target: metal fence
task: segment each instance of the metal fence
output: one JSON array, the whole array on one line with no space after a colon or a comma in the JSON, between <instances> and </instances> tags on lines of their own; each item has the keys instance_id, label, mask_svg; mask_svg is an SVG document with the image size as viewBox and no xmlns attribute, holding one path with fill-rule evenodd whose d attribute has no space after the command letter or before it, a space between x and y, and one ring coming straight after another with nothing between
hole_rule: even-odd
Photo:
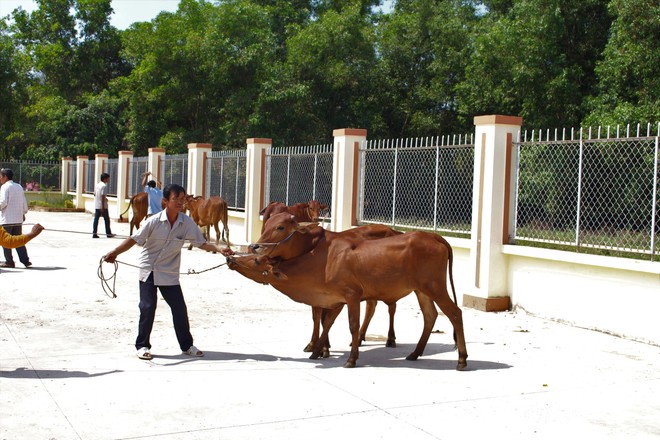
<instances>
[{"instance_id":1,"label":"metal fence","mask_svg":"<svg viewBox=\"0 0 660 440\"><path fill-rule=\"evenodd\" d=\"M8 168L12 169L14 175L12 180L17 183L21 184L26 191L43 191L48 190L59 191L61 188L61 162L39 161L11 161L7 162L0 162L0 168Z\"/></svg>"},{"instance_id":2,"label":"metal fence","mask_svg":"<svg viewBox=\"0 0 660 440\"><path fill-rule=\"evenodd\" d=\"M148 163L148 157L134 157L129 159L128 167L129 171L128 192L127 197L129 198L138 193L144 191L144 189L141 184L142 182L142 175L147 171Z\"/></svg>"},{"instance_id":3,"label":"metal fence","mask_svg":"<svg viewBox=\"0 0 660 440\"><path fill-rule=\"evenodd\" d=\"M186 189L188 173L188 154L179 154L177 155L168 155L164 156L160 164L161 170L160 175L162 178L163 189L167 184L176 184L180 185Z\"/></svg>"},{"instance_id":4,"label":"metal fence","mask_svg":"<svg viewBox=\"0 0 660 440\"><path fill-rule=\"evenodd\" d=\"M326 204L331 213L333 161L333 144L298 147L272 148L266 158L265 199L265 205L274 201L282 202L288 205L299 203L305 203L311 200L317 200L322 204Z\"/></svg>"},{"instance_id":5,"label":"metal fence","mask_svg":"<svg viewBox=\"0 0 660 440\"><path fill-rule=\"evenodd\" d=\"M226 151L211 151L206 158L205 165L206 172L205 193L208 197L214 195L218 195L227 201L228 207L235 210L245 210L246 172L247 163L246 150L230 150Z\"/></svg>"},{"instance_id":6,"label":"metal fence","mask_svg":"<svg viewBox=\"0 0 660 440\"><path fill-rule=\"evenodd\" d=\"M67 191L70 192L75 192L77 187L77 163L75 162L70 162L68 168L68 176Z\"/></svg>"},{"instance_id":7,"label":"metal fence","mask_svg":"<svg viewBox=\"0 0 660 440\"><path fill-rule=\"evenodd\" d=\"M360 148L360 168L358 202L358 223L381 223L399 227L469 234L471 229L474 163L474 145L472 135L371 141L364 141Z\"/></svg>"},{"instance_id":8,"label":"metal fence","mask_svg":"<svg viewBox=\"0 0 660 440\"><path fill-rule=\"evenodd\" d=\"M659 126L633 127L633 134L628 125L624 134L620 128L585 132L581 130L566 133L534 132L521 134L516 144L518 165L514 239L571 246L580 251L606 250L608 254L619 255L630 253L656 255L660 220L658 211L658 132Z\"/></svg>"},{"instance_id":9,"label":"metal fence","mask_svg":"<svg viewBox=\"0 0 660 440\"><path fill-rule=\"evenodd\" d=\"M95 186L97 179L100 179L100 176L95 176L95 160L90 160L85 163L84 177L84 181L83 192L86 193L93 194L94 192Z\"/></svg>"},{"instance_id":10,"label":"metal fence","mask_svg":"<svg viewBox=\"0 0 660 440\"><path fill-rule=\"evenodd\" d=\"M104 171L110 175L110 178L107 184L108 189L107 195L117 197L118 177L118 158L109 159L105 162L104 167Z\"/></svg>"}]
</instances>

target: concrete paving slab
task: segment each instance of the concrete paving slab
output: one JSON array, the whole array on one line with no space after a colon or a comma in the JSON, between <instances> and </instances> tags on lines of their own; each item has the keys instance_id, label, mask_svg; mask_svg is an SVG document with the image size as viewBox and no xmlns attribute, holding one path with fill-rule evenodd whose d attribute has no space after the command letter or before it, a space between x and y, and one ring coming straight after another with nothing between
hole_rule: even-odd
<instances>
[{"instance_id":1,"label":"concrete paving slab","mask_svg":"<svg viewBox=\"0 0 660 440\"><path fill-rule=\"evenodd\" d=\"M207 353L204 358L190 358L179 353L167 304L160 302L152 337L154 360L138 360L133 345L137 328L137 270L129 265L136 263L137 247L120 256L113 300L104 294L97 274L100 257L119 243L119 238L91 239L91 214L29 212L28 223L40 222L48 229L27 246L34 268L1 270L0 279L0 439L143 439L174 440L223 439L370 438L418 440L488 437L522 439L537 438L660 439L660 348L536 318L521 312L487 313L463 309L469 358L467 371L456 372L457 353L453 348L449 320L439 316L424 356L415 362L405 361L421 333L422 319L414 296L399 301L395 323L398 347L384 347L388 324L387 308L379 305L355 369L342 369L350 348L346 313L341 314L331 332L332 357L313 361L302 350L311 336L311 313L309 307L294 302L270 287L257 284L222 266L197 275L181 276L196 345ZM222 264L225 258L195 249L183 251L182 269L199 271ZM113 223L113 232L126 236L129 225ZM105 276L114 274L114 266L103 264Z\"/></svg>"}]
</instances>

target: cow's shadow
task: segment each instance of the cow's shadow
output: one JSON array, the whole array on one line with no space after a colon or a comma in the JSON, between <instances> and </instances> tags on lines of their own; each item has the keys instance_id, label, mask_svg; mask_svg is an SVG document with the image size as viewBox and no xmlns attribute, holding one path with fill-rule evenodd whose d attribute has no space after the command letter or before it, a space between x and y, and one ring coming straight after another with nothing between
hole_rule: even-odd
<instances>
[{"instance_id":1,"label":"cow's shadow","mask_svg":"<svg viewBox=\"0 0 660 440\"><path fill-rule=\"evenodd\" d=\"M405 360L407 356L414 351L416 344L403 344L397 343L396 347L375 346L368 342L360 347L360 355L357 363L357 367L404 368L427 370L455 370L457 365L458 353L453 344L428 343L422 356L414 361ZM335 350L331 349L331 354L330 358L309 361L321 361L316 368L331 368L342 367L348 359L350 351ZM507 364L489 361L475 360L468 357L468 366L464 371L495 370L512 368ZM439 359L433 355L452 353L456 354L450 359Z\"/></svg>"}]
</instances>

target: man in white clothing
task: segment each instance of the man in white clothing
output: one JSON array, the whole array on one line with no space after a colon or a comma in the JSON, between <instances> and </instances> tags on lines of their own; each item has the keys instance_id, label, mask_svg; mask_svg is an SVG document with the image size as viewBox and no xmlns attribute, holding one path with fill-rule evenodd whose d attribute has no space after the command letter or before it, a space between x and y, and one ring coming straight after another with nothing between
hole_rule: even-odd
<instances>
[{"instance_id":1,"label":"man in white clothing","mask_svg":"<svg viewBox=\"0 0 660 440\"><path fill-rule=\"evenodd\" d=\"M106 235L109 239L116 235L111 232L110 220L108 210L107 192L108 192L107 186L110 176L108 173L101 173L100 180L95 187L94 193L95 199L95 213L93 223L93 231L92 238L98 238L97 232L99 220L102 216L105 224Z\"/></svg>"},{"instance_id":2,"label":"man in white clothing","mask_svg":"<svg viewBox=\"0 0 660 440\"><path fill-rule=\"evenodd\" d=\"M28 211L28 205L21 185L13 181L13 171L7 167L0 170L0 203L0 224L6 231L9 235L21 235L23 222ZM27 254L27 250L25 246L21 246L16 249L20 262L27 268L32 265ZM11 268L15 267L11 249L3 247L5 262L0 265L0 267Z\"/></svg>"}]
</instances>

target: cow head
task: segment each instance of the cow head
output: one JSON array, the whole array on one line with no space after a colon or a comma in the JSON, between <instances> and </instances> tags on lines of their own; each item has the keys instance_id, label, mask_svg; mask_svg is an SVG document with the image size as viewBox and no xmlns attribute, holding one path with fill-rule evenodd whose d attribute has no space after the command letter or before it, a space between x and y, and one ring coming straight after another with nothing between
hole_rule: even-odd
<instances>
[{"instance_id":1,"label":"cow head","mask_svg":"<svg viewBox=\"0 0 660 440\"><path fill-rule=\"evenodd\" d=\"M253 255L237 256L234 255L227 257L227 264L229 269L234 270L238 272L245 277L262 284L267 284L271 281L278 280L286 280L287 278L285 274L281 272L273 265L274 261L266 257Z\"/></svg>"},{"instance_id":2,"label":"cow head","mask_svg":"<svg viewBox=\"0 0 660 440\"><path fill-rule=\"evenodd\" d=\"M268 219L264 226L264 231L256 243L251 244L249 247L250 252L262 255L266 255L272 258L279 257L283 259L290 259L309 251L309 245L303 236L307 235L320 229L317 223L298 223L293 215L286 213L281 213L275 215Z\"/></svg>"},{"instance_id":3,"label":"cow head","mask_svg":"<svg viewBox=\"0 0 660 440\"><path fill-rule=\"evenodd\" d=\"M328 209L328 205L322 204L316 200L310 200L307 204L307 213L309 218L313 220L317 220L320 218L321 212Z\"/></svg>"}]
</instances>

